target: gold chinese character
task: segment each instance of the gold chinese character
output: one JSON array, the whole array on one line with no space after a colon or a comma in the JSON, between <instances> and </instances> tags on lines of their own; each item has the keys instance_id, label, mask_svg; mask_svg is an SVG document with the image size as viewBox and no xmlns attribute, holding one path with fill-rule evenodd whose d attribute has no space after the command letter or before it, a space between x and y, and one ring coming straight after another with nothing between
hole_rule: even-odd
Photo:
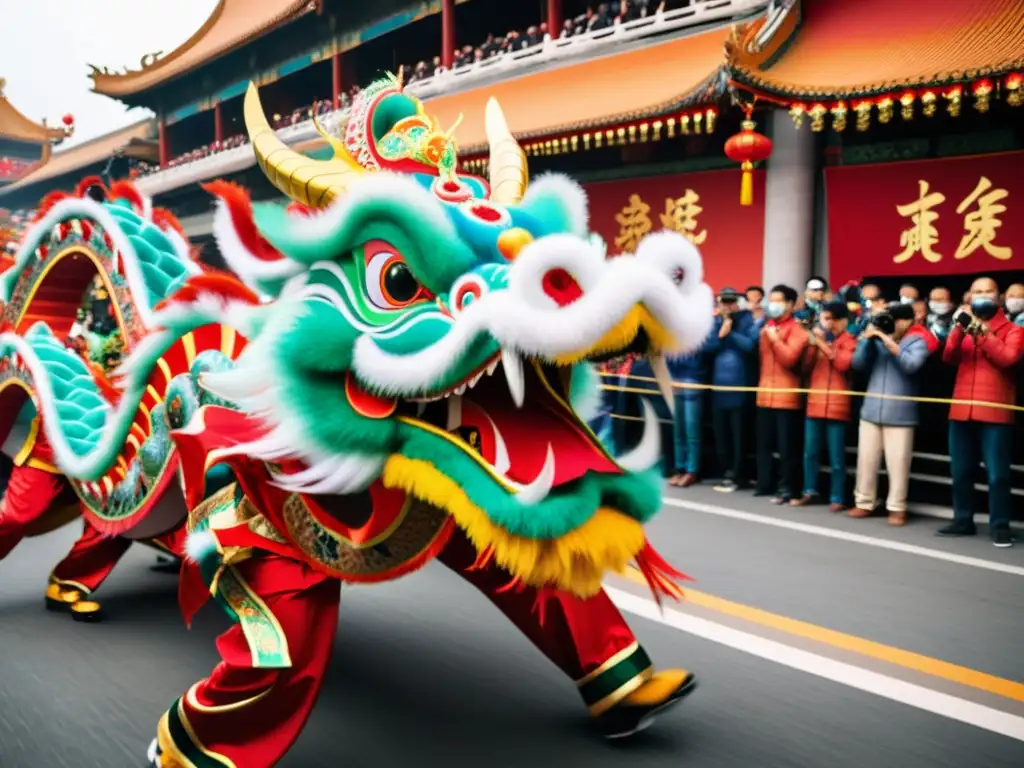
<instances>
[{"instance_id":1,"label":"gold chinese character","mask_svg":"<svg viewBox=\"0 0 1024 768\"><path fill-rule=\"evenodd\" d=\"M625 253L635 252L640 240L652 230L652 222L649 216L650 206L643 202L638 194L630 194L628 204L614 217L620 226L619 234L615 239L615 243L619 250Z\"/></svg>"},{"instance_id":2,"label":"gold chinese character","mask_svg":"<svg viewBox=\"0 0 1024 768\"><path fill-rule=\"evenodd\" d=\"M684 195L678 199L666 198L665 213L660 214L661 223L667 228L684 235L695 245L700 245L707 239L707 230L696 231L698 226L697 217L704 209L699 204L700 196L691 189L686 189Z\"/></svg>"},{"instance_id":3,"label":"gold chinese character","mask_svg":"<svg viewBox=\"0 0 1024 768\"><path fill-rule=\"evenodd\" d=\"M895 263L903 263L919 252L929 262L936 263L943 257L932 249L938 243L938 233L934 222L939 218L939 214L931 209L945 201L945 196L939 192L929 193L929 185L927 181L919 180L919 198L910 204L896 206L899 216L910 217L913 226L901 233L900 244L904 250L893 259Z\"/></svg>"},{"instance_id":4,"label":"gold chinese character","mask_svg":"<svg viewBox=\"0 0 1024 768\"><path fill-rule=\"evenodd\" d=\"M998 202L1008 197L1008 191L998 188L988 191L993 185L987 177L981 177L974 191L963 200L957 208L957 213L961 215L969 208L977 202L977 208L966 215L964 219L965 232L955 253L955 259L965 258L981 247L990 255L1001 260L1009 260L1012 256L1012 248L994 244L998 227L1003 226L999 216L1007 210L1007 206Z\"/></svg>"}]
</instances>

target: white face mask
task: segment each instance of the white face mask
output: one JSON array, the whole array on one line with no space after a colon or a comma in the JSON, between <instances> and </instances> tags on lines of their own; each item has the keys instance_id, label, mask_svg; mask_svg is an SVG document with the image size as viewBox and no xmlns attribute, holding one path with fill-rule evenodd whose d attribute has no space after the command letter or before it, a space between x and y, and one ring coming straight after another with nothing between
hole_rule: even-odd
<instances>
[{"instance_id":1,"label":"white face mask","mask_svg":"<svg viewBox=\"0 0 1024 768\"><path fill-rule=\"evenodd\" d=\"M1009 313L1016 314L1024 312L1024 297L1006 298L1006 308Z\"/></svg>"},{"instance_id":2,"label":"white face mask","mask_svg":"<svg viewBox=\"0 0 1024 768\"><path fill-rule=\"evenodd\" d=\"M933 314L941 316L947 315L952 309L952 304L948 302L934 301L929 301L929 309Z\"/></svg>"},{"instance_id":3,"label":"white face mask","mask_svg":"<svg viewBox=\"0 0 1024 768\"><path fill-rule=\"evenodd\" d=\"M915 299L911 297L907 296L901 296L899 301L903 304L912 304Z\"/></svg>"}]
</instances>

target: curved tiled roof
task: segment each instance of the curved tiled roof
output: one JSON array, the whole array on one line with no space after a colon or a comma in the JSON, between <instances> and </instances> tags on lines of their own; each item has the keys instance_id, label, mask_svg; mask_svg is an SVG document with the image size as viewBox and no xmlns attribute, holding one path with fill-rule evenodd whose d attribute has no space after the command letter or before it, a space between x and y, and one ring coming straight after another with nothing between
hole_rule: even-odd
<instances>
[{"instance_id":1,"label":"curved tiled roof","mask_svg":"<svg viewBox=\"0 0 1024 768\"><path fill-rule=\"evenodd\" d=\"M0 138L40 145L49 145L62 140L67 137L65 130L58 128L50 128L43 124L31 120L14 107L3 94L5 81L0 77Z\"/></svg>"},{"instance_id":2,"label":"curved tiled roof","mask_svg":"<svg viewBox=\"0 0 1024 768\"><path fill-rule=\"evenodd\" d=\"M94 66L92 75L94 92L114 97L133 95L168 81L248 43L282 24L318 9L320 0L220 0L209 18L188 40L171 53L154 61L151 56L144 57L141 70L117 74L102 71Z\"/></svg>"},{"instance_id":3,"label":"curved tiled roof","mask_svg":"<svg viewBox=\"0 0 1024 768\"><path fill-rule=\"evenodd\" d=\"M791 96L828 97L870 95L902 87L936 86L1024 69L1024 1L1015 0L804 0L801 25L785 51L775 59L759 66L754 56L739 50L732 63L732 75L738 81L770 93Z\"/></svg>"},{"instance_id":4,"label":"curved tiled roof","mask_svg":"<svg viewBox=\"0 0 1024 768\"><path fill-rule=\"evenodd\" d=\"M545 71L426 101L426 110L446 129L464 117L456 133L461 155L467 156L488 146L484 126L485 105L492 95L500 103L514 135L521 140L622 123L662 114L694 104L718 101L724 82L722 74L725 63L724 45L731 33L725 28Z\"/></svg>"},{"instance_id":5,"label":"curved tiled roof","mask_svg":"<svg viewBox=\"0 0 1024 768\"><path fill-rule=\"evenodd\" d=\"M60 152L54 153L48 162L14 183L0 189L0 197L31 185L67 174L105 160L117 151L125 148L133 142L148 140L154 132L154 119L148 118L142 121Z\"/></svg>"}]
</instances>

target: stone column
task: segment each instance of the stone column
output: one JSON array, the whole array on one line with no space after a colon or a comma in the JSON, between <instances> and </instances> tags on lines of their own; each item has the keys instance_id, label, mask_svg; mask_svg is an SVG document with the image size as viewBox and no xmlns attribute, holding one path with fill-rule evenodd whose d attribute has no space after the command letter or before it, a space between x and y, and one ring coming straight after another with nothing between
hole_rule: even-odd
<instances>
[{"instance_id":1,"label":"stone column","mask_svg":"<svg viewBox=\"0 0 1024 768\"><path fill-rule=\"evenodd\" d=\"M763 284L767 290L779 283L788 284L800 292L813 270L814 215L815 189L815 137L807 125L797 130L786 110L777 108L770 115L770 136L774 143L773 152L767 163L765 197L765 224L763 258Z\"/></svg>"}]
</instances>

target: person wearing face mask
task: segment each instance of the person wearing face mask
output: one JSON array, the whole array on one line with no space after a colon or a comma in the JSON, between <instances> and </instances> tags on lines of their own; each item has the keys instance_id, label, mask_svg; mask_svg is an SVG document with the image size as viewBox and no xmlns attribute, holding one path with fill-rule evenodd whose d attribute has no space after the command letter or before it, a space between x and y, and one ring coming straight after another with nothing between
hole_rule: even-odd
<instances>
[{"instance_id":1,"label":"person wearing face mask","mask_svg":"<svg viewBox=\"0 0 1024 768\"><path fill-rule=\"evenodd\" d=\"M920 295L918 290L913 284L905 283L899 288L899 299L900 303L911 304L918 300Z\"/></svg>"},{"instance_id":2,"label":"person wearing face mask","mask_svg":"<svg viewBox=\"0 0 1024 768\"><path fill-rule=\"evenodd\" d=\"M818 484L821 464L820 459L822 441L827 445L830 471L830 511L844 512L846 467L845 456L846 427L850 419L850 396L843 393L850 390L848 375L857 341L847 332L848 310L843 301L823 304L818 322L812 330L811 344L803 361L804 367L810 378L805 427L803 494L790 502L794 506L802 506L816 502L819 498Z\"/></svg>"},{"instance_id":3,"label":"person wearing face mask","mask_svg":"<svg viewBox=\"0 0 1024 768\"><path fill-rule=\"evenodd\" d=\"M715 491L731 492L744 485L745 436L749 394L745 392L720 390L713 387L747 387L753 379L751 364L756 358L759 330L750 312L741 308L742 297L731 288L723 288L718 297L719 309L711 337L705 348L711 363L711 381L713 388L711 396L712 422L718 464L724 479L715 486Z\"/></svg>"},{"instance_id":4,"label":"person wearing face mask","mask_svg":"<svg viewBox=\"0 0 1024 768\"><path fill-rule=\"evenodd\" d=\"M793 316L793 307L798 295L791 286L777 285L770 290L767 314L769 318L761 332L759 341L760 361L759 391L757 397L757 483L755 495L772 497L772 503L784 504L799 492L799 455L797 450L802 400L800 394L777 390L800 389L801 361L809 342L809 334ZM776 485L773 470L773 454L776 450L781 458L781 479Z\"/></svg>"},{"instance_id":5,"label":"person wearing face mask","mask_svg":"<svg viewBox=\"0 0 1024 768\"><path fill-rule=\"evenodd\" d=\"M1011 461L1014 415L1012 410L979 404L983 402L1012 405L1016 403L1016 368L1024 353L1024 329L1011 323L998 303L998 286L992 278L982 277L972 284L970 305L957 313L957 320L949 334L943 356L944 361L957 367L952 403L949 414L949 441L953 495L954 521L937 532L945 536L970 536L976 533L974 521L974 476L980 456L987 473L990 532L995 547L1009 547L1014 543L1010 528L1011 498ZM961 313L968 321L958 321Z\"/></svg>"},{"instance_id":6,"label":"person wearing face mask","mask_svg":"<svg viewBox=\"0 0 1024 768\"><path fill-rule=\"evenodd\" d=\"M928 346L921 326L915 326L911 305L894 303L885 312L874 315L860 337L853 358L853 369L867 374L868 380L860 415L854 507L848 514L853 518L869 517L877 506L877 475L884 455L889 482L886 509L890 525L905 525L907 516L907 498L915 428L918 422L918 409L915 401L890 398L917 397L920 373L928 357Z\"/></svg>"},{"instance_id":7,"label":"person wearing face mask","mask_svg":"<svg viewBox=\"0 0 1024 768\"><path fill-rule=\"evenodd\" d=\"M925 326L943 343L947 337L953 322L952 318L955 309L949 289L944 287L935 287L929 293L928 307L929 311L925 321Z\"/></svg>"},{"instance_id":8,"label":"person wearing face mask","mask_svg":"<svg viewBox=\"0 0 1024 768\"><path fill-rule=\"evenodd\" d=\"M1005 309L1008 319L1015 324L1024 328L1024 284L1019 283L1015 283L1007 288L1005 295Z\"/></svg>"}]
</instances>

